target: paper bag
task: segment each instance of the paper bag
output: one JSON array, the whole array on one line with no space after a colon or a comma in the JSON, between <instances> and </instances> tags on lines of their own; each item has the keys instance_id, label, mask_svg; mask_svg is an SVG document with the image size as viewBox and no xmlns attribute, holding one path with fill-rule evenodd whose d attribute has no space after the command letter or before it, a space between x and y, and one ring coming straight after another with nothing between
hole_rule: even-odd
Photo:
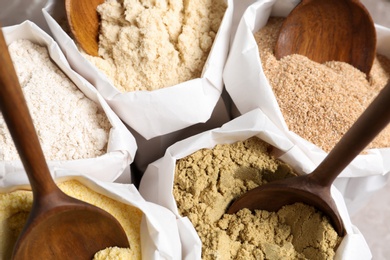
<instances>
[{"instance_id":1,"label":"paper bag","mask_svg":"<svg viewBox=\"0 0 390 260\"><path fill-rule=\"evenodd\" d=\"M292 142L301 148L314 165L318 165L327 154L318 147L288 129L271 87L262 69L258 48L253 34L266 25L269 17L274 16L286 17L290 12L300 1L286 0L263 0L251 2L245 6L241 6L242 14L241 19L237 19L238 23L232 43L224 72L224 79L227 91L231 97L235 106L238 110L238 114L243 114L255 108L260 108L288 137ZM390 161L385 159L390 157L390 148L370 149L366 154L358 156L342 173L334 183L345 197L349 210L354 213L363 205L363 201L373 192L384 186L387 180L386 174L390 171ZM377 36L377 52L390 58L390 30L376 24Z\"/></svg>"},{"instance_id":2,"label":"paper bag","mask_svg":"<svg viewBox=\"0 0 390 260\"><path fill-rule=\"evenodd\" d=\"M139 209L143 212L143 216L140 229L141 245L141 253L143 259L153 259L157 260L164 259L181 259L181 245L178 228L181 224L176 221L174 214L163 207L144 200L133 184L122 184L102 181L85 175L80 175L80 173L66 170L57 169L51 172L54 180L58 183L63 181L72 180L76 180L85 186L98 193L125 204L133 206ZM20 189L31 190L26 173L19 173L16 179L12 173L6 173L6 179L8 174L14 180L7 183L0 183L0 192L5 193Z\"/></svg>"},{"instance_id":3,"label":"paper bag","mask_svg":"<svg viewBox=\"0 0 390 260\"><path fill-rule=\"evenodd\" d=\"M253 136L256 136L281 151L278 158L292 166L297 172L303 174L313 167L313 163L298 146L293 143L260 109L255 109L225 124L220 128L204 132L176 143L168 148L164 157L150 164L144 174L139 188L140 192L145 199L163 206L175 213L176 217L184 223L187 230L190 224L188 219L179 215L173 193L173 185L176 160L180 159L191 154L196 151L205 148L212 148L217 144L227 144L245 140ZM332 186L331 193L335 201L342 218L347 233L337 251L335 259L367 259L371 258L371 253L364 238L358 229L351 223L347 209L342 196L338 190ZM201 244L194 228L192 228L192 232L184 232L179 231L183 246L183 259L200 259L201 253Z\"/></svg>"},{"instance_id":4,"label":"paper bag","mask_svg":"<svg viewBox=\"0 0 390 260\"><path fill-rule=\"evenodd\" d=\"M25 39L42 46L46 46L52 59L58 66L74 83L87 97L97 103L106 114L112 126L109 135L107 147L107 153L95 158L63 161L48 161L48 164L51 169L66 169L73 170L91 176L104 181L113 181L120 177L129 182L130 178L129 165L133 162L137 148L135 138L108 105L107 103L91 84L70 68L69 64L55 41L46 33L36 25L30 21L26 21L21 24L3 28L3 33L8 44L19 39ZM11 175L6 173L15 173L25 171L20 160L15 161L0 161L0 184L7 183ZM127 176L120 176L125 173Z\"/></svg>"}]
</instances>

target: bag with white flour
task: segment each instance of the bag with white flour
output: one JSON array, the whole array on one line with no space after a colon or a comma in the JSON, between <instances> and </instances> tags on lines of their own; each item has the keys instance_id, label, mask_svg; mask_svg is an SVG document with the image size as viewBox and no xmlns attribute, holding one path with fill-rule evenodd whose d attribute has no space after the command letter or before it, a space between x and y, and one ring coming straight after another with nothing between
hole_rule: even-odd
<instances>
[{"instance_id":1,"label":"bag with white flour","mask_svg":"<svg viewBox=\"0 0 390 260\"><path fill-rule=\"evenodd\" d=\"M129 182L130 178L129 166L133 161L137 147L134 137L92 85L72 70L58 46L50 36L32 22L26 21L21 24L3 28L3 32L22 88L44 153L50 169L68 169L106 181L113 181L120 178ZM0 154L0 183L8 183L19 174L23 174L24 169L3 118L0 116L1 123ZM11 172L15 174L5 174Z\"/></svg>"}]
</instances>

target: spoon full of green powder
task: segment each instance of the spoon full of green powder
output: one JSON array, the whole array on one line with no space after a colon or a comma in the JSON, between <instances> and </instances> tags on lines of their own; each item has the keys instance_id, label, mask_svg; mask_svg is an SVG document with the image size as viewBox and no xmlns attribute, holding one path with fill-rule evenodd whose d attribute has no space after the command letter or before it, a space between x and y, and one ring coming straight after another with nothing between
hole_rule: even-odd
<instances>
[{"instance_id":1,"label":"spoon full of green powder","mask_svg":"<svg viewBox=\"0 0 390 260\"><path fill-rule=\"evenodd\" d=\"M239 197L229 208L227 212L229 215L235 213L244 208L252 210L258 209L270 211L276 211L285 205L289 205L297 202L301 202L315 207L329 217L337 233L341 236L345 234L344 226L336 205L331 195L331 185L336 178L369 143L386 127L390 119L390 81L382 90L372 103L368 107L320 164L311 174L288 178L283 180L274 181L251 190Z\"/></svg>"}]
</instances>

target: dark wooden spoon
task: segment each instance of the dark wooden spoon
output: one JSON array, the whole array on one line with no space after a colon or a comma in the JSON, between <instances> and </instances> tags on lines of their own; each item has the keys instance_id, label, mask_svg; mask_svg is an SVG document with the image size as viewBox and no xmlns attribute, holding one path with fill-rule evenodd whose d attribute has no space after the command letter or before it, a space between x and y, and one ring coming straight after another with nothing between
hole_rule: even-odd
<instances>
[{"instance_id":1,"label":"dark wooden spoon","mask_svg":"<svg viewBox=\"0 0 390 260\"><path fill-rule=\"evenodd\" d=\"M99 20L99 16L96 9L98 5L104 2L104 0L65 0L65 7L69 26L74 38L81 48L88 54L94 56L98 56L98 50Z\"/></svg>"},{"instance_id":2,"label":"dark wooden spoon","mask_svg":"<svg viewBox=\"0 0 390 260\"><path fill-rule=\"evenodd\" d=\"M366 8L357 0L302 0L291 12L286 18L281 28L280 33L275 46L275 55L278 60L290 54L298 54L303 55L314 61L321 63L328 61L342 61L350 64L366 74L368 76L374 61L376 50L376 33L373 20Z\"/></svg>"},{"instance_id":3,"label":"dark wooden spoon","mask_svg":"<svg viewBox=\"0 0 390 260\"><path fill-rule=\"evenodd\" d=\"M1 29L0 30L0 107L29 179L33 194L33 206L26 224L15 245L13 252L13 259L33 259L92 259L93 255L98 251L111 246L130 247L126 234L118 221L112 216L101 209L68 196L58 188L52 178L46 162L16 74Z\"/></svg>"},{"instance_id":4,"label":"dark wooden spoon","mask_svg":"<svg viewBox=\"0 0 390 260\"><path fill-rule=\"evenodd\" d=\"M332 183L335 179L342 171L380 132L390 122L390 82L387 85L341 139L333 149L315 170L310 174L271 182L251 190L247 192L240 197L231 205L227 211L228 215L234 213L246 207L251 210L258 209L272 211L276 211L285 205L301 202L315 207L329 217L337 233L342 236L345 232L342 220L330 192Z\"/></svg>"}]
</instances>

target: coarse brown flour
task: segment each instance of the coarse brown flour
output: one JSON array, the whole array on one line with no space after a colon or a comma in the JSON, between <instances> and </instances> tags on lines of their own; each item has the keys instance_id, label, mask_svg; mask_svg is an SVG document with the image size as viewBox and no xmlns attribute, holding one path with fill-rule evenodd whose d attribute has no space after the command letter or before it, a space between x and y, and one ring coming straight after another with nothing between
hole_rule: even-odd
<instances>
[{"instance_id":1,"label":"coarse brown flour","mask_svg":"<svg viewBox=\"0 0 390 260\"><path fill-rule=\"evenodd\" d=\"M85 96L73 83L51 60L46 48L33 43L27 40L17 40L9 45L9 51L34 123L43 151L47 160L71 160L96 157L105 153L108 140L108 136L111 126L105 113L92 101ZM3 118L0 113L0 160L4 161L20 159Z\"/></svg>"},{"instance_id":2,"label":"coarse brown flour","mask_svg":"<svg viewBox=\"0 0 390 260\"><path fill-rule=\"evenodd\" d=\"M181 0L165 1L144 0L138 1L127 0L121 1L107 0L97 8L101 18L101 31L99 39L99 57L85 56L110 78L116 88L122 92L141 90L153 90L178 84L201 76L202 71L226 9L226 4L224 0L191 0L185 1Z\"/></svg>"},{"instance_id":3,"label":"coarse brown flour","mask_svg":"<svg viewBox=\"0 0 390 260\"><path fill-rule=\"evenodd\" d=\"M279 61L274 57L274 47L283 18L270 17L267 25L254 34L259 50L263 70L273 90L287 125L290 130L313 143L328 152L332 149L343 135L390 79L390 60L386 57L377 53L368 81L365 74L347 63L334 61L321 64L312 61L301 55L292 55L286 56ZM390 147L390 125L370 144L367 148L379 148Z\"/></svg>"},{"instance_id":4,"label":"coarse brown flour","mask_svg":"<svg viewBox=\"0 0 390 260\"><path fill-rule=\"evenodd\" d=\"M180 215L188 217L194 226L202 242L202 259L333 259L335 252L341 239L330 224L328 218L310 206L298 203L284 207L277 212L257 211L253 213L245 209L233 215L225 214L226 209L234 199L247 191L270 181L296 175L289 166L269 155L270 146L254 136L247 140L229 144L220 144L211 149L202 149L188 156L178 160L176 166L173 192Z\"/></svg>"}]
</instances>

